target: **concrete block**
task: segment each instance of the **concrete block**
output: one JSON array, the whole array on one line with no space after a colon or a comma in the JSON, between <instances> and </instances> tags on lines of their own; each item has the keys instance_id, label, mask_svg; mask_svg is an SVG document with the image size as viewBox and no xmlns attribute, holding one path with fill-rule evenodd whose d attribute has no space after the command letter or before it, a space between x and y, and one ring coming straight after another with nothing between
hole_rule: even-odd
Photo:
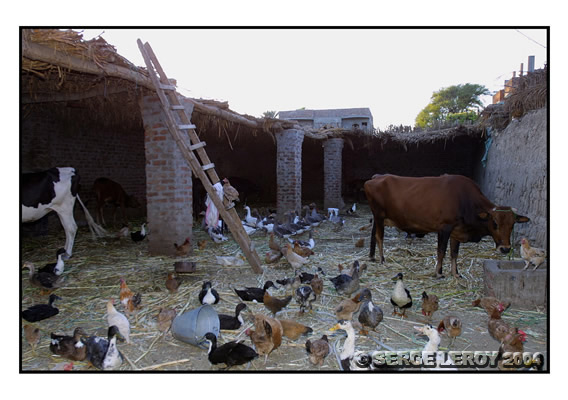
<instances>
[{"instance_id":1,"label":"concrete block","mask_svg":"<svg viewBox=\"0 0 568 400\"><path fill-rule=\"evenodd\" d=\"M534 309L537 307L546 307L548 295L547 290L548 277L547 263L542 264L537 270L533 271L534 266L530 266L523 272L525 262L521 260L519 261L495 260L489 259L484 261L484 288L486 296L492 296L498 298L503 301L510 301L513 308L524 309Z\"/></svg>"}]
</instances>

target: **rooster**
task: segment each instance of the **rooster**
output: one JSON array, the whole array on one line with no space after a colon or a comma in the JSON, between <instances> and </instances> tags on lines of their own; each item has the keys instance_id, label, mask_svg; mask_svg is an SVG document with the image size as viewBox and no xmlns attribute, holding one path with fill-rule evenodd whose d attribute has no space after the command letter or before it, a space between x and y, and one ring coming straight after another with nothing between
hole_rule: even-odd
<instances>
[{"instance_id":1,"label":"rooster","mask_svg":"<svg viewBox=\"0 0 568 400\"><path fill-rule=\"evenodd\" d=\"M525 238L521 238L521 245L520 249L521 257L525 260L526 264L523 270L526 270L531 263L536 266L532 269L535 270L545 261L546 255L546 251L543 249L530 246L529 241Z\"/></svg>"},{"instance_id":2,"label":"rooster","mask_svg":"<svg viewBox=\"0 0 568 400\"><path fill-rule=\"evenodd\" d=\"M120 278L120 301L123 306L125 311L127 315L134 314L136 317L136 324L137 322L137 313L140 308L141 304L141 293L134 294L128 287L124 279Z\"/></svg>"}]
</instances>

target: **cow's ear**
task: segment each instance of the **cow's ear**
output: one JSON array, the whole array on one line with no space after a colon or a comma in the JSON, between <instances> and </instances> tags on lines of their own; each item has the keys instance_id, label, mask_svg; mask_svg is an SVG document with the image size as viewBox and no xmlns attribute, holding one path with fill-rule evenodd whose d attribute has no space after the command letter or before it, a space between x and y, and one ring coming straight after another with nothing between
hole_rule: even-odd
<instances>
[{"instance_id":1,"label":"cow's ear","mask_svg":"<svg viewBox=\"0 0 568 400\"><path fill-rule=\"evenodd\" d=\"M530 221L530 218L529 218L525 216L519 215L515 215L515 222L518 223L525 223Z\"/></svg>"},{"instance_id":2,"label":"cow's ear","mask_svg":"<svg viewBox=\"0 0 568 400\"><path fill-rule=\"evenodd\" d=\"M486 221L489 219L489 213L484 211L479 213L478 212L478 216L481 220Z\"/></svg>"}]
</instances>

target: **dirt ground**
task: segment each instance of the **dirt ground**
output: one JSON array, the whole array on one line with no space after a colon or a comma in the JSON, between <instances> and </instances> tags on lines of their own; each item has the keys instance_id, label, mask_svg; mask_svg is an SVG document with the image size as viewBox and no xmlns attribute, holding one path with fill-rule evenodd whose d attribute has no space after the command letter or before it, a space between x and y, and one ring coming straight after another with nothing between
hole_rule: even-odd
<instances>
[{"instance_id":1,"label":"dirt ground","mask_svg":"<svg viewBox=\"0 0 568 400\"><path fill-rule=\"evenodd\" d=\"M219 370L208 362L207 351L174 339L170 333L161 338L156 326L156 314L161 307L175 307L180 312L199 307L198 296L203 281L210 280L221 295L221 302L214 307L218 313L232 314L239 300L230 287L261 286L267 280L275 280L294 275L291 267L284 258L276 264L263 265L265 272L262 276L255 275L247 264L240 267L223 267L215 264L215 255L234 255L239 253L238 245L232 239L219 245L209 241L202 251L195 246L193 254L186 259L197 262L197 272L184 275L184 281L177 294L169 294L164 284L168 272L173 272L174 258L148 256L147 242L135 243L128 239L111 239L93 240L86 227L81 227L77 235L73 256L65 265L65 285L56 292L62 299L55 304L61 312L52 318L35 323L41 330L41 341L34 354L21 333L21 371L41 371L57 369L69 361L50 353L50 332L70 334L76 326L81 326L90 334L106 335L106 303L110 297L117 299L119 294L119 278L124 278L133 291L142 293L143 307L139 314L137 323L131 318L131 344L119 343L119 348L126 358L119 370L168 371ZM436 235L431 234L422 239L408 239L394 228L387 228L385 236L385 263L368 262L370 228L359 230L369 224L370 212L368 207L360 205L355 216L348 216L342 229L328 222L314 229L315 253L303 270L313 272L320 266L328 277L337 276L337 264L351 265L355 259L367 264L368 268L361 278L361 287L371 288L374 303L382 308L385 318L371 336L356 335L356 349L366 351L379 350L378 340L394 350L421 350L427 340L412 328L428 322L421 313L421 293L425 290L440 297L440 307L429 323L436 326L443 317L450 314L459 317L463 324L463 332L449 350L496 351L500 344L487 333L488 317L483 309L471 307L471 301L483 294L483 258L503 258L495 251L492 238L485 238L481 243L461 245L458 267L464 278L459 281L449 277L449 254L444 267L445 279L434 279ZM345 335L343 331L328 332L336 322L333 309L342 300L329 280L325 280L323 296L315 302L313 312L300 315L298 305L294 300L277 316L294 319L313 328L312 340L327 334L333 347L341 348ZM331 352L321 368L312 366L308 360L305 348L306 336L294 341L284 338L282 345L267 358L256 359L248 366L233 367L235 371L275 370L282 371L312 370L331 371L340 369L336 356ZM502 315L507 322L525 331L528 339L524 346L525 352L541 352L547 360L547 310L519 310L513 306ZM47 236L21 239L22 261L31 261L41 266L53 260L56 249L64 244L64 232L56 232ZM413 298L413 307L407 312L408 318L393 317L390 295L395 283L390 279L400 272L404 272L404 281ZM262 304L247 303L244 326L238 331L221 331L219 344L242 338L245 344L252 345L244 330L250 326L250 312L269 314ZM28 270L21 270L21 310L35 304L47 303L47 298L28 283ZM268 236L256 232L252 237L261 260L268 249ZM209 237L198 226L194 231L194 243ZM85 362L74 362L73 371L94 370ZM449 338L443 337L440 350L448 350ZM360 237L365 239L364 248L358 248L353 245ZM274 291L273 295L285 296L284 288ZM305 232L299 238L308 239ZM141 220L133 224L138 228Z\"/></svg>"}]
</instances>

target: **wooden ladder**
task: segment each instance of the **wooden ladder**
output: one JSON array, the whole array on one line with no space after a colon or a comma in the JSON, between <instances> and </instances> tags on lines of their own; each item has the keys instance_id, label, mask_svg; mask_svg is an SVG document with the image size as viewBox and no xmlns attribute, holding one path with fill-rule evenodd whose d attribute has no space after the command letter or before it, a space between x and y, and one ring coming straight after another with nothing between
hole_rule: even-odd
<instances>
[{"instance_id":1,"label":"wooden ladder","mask_svg":"<svg viewBox=\"0 0 568 400\"><path fill-rule=\"evenodd\" d=\"M201 141L197 135L195 129L177 95L175 86L171 84L156 57L148 42L144 44L138 38L137 43L144 59L151 79L162 105L168 128L186 160L189 164L193 172L201 181L208 194L239 245L255 273L259 274L263 273L259 256L251 245L251 240L245 231L234 207L227 210L222 200L218 196L213 184L220 181L213 164L210 160L205 150L206 143ZM178 119L174 118L177 113Z\"/></svg>"}]
</instances>

